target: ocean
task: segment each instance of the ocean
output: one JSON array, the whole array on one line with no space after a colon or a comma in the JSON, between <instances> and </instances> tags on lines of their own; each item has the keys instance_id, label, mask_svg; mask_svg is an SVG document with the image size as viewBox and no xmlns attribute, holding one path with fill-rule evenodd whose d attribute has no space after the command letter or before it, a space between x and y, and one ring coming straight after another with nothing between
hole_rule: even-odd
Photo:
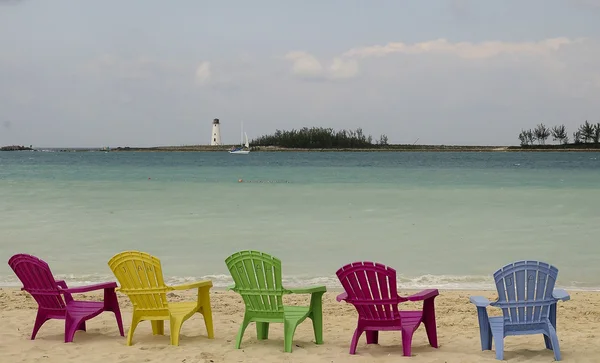
<instances>
[{"instance_id":1,"label":"ocean","mask_svg":"<svg viewBox=\"0 0 600 363\"><path fill-rule=\"evenodd\" d=\"M505 264L522 259L542 260L559 267L558 285L569 289L600 290L600 154L581 152L371 152L255 152L248 155L233 155L223 152L0 152L0 261L0 286L21 286L6 262L15 253L31 253L48 262L54 274L72 285L115 280L107 264L112 255L125 250L142 250L160 258L168 284L210 278L218 288L232 283L223 260L238 250L255 249L281 258L285 285L325 284L331 289L341 288L334 273L344 264L360 260L381 262L398 270L400 289L430 288L449 289L493 289L492 273Z\"/></svg>"}]
</instances>

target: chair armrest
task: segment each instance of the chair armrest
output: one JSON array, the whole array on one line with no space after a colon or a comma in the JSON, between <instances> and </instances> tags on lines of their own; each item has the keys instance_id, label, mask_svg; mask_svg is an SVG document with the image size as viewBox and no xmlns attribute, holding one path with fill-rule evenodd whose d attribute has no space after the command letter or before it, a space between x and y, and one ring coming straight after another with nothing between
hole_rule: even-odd
<instances>
[{"instance_id":1,"label":"chair armrest","mask_svg":"<svg viewBox=\"0 0 600 363\"><path fill-rule=\"evenodd\" d=\"M228 290L232 290L235 291L236 289L236 284L234 283L235 284L228 285L226 289Z\"/></svg>"},{"instance_id":2,"label":"chair armrest","mask_svg":"<svg viewBox=\"0 0 600 363\"><path fill-rule=\"evenodd\" d=\"M68 303L73 300L71 293L67 292L64 291L68 289L68 287L67 283L63 280L55 280L55 282L62 290L63 295L66 303Z\"/></svg>"},{"instance_id":3,"label":"chair armrest","mask_svg":"<svg viewBox=\"0 0 600 363\"><path fill-rule=\"evenodd\" d=\"M439 291L436 289L426 289L428 290L419 291L421 292L409 296L405 298L409 301L421 301L429 299L435 297L439 295Z\"/></svg>"},{"instance_id":4,"label":"chair armrest","mask_svg":"<svg viewBox=\"0 0 600 363\"><path fill-rule=\"evenodd\" d=\"M344 292L340 294L336 297L336 299L338 302L345 301L347 300L348 296L349 295L345 292Z\"/></svg>"},{"instance_id":5,"label":"chair armrest","mask_svg":"<svg viewBox=\"0 0 600 363\"><path fill-rule=\"evenodd\" d=\"M558 299L556 300L566 301L570 300L570 296L566 290L562 289L554 289L553 292L553 298Z\"/></svg>"},{"instance_id":6,"label":"chair armrest","mask_svg":"<svg viewBox=\"0 0 600 363\"><path fill-rule=\"evenodd\" d=\"M60 287L63 289L68 289L68 287L65 281L63 280L56 280L55 283Z\"/></svg>"},{"instance_id":7,"label":"chair armrest","mask_svg":"<svg viewBox=\"0 0 600 363\"><path fill-rule=\"evenodd\" d=\"M105 289L116 288L117 286L116 282L104 282L106 283L101 283L97 284L78 287L64 289L60 290L64 293L70 293L68 294L77 293L83 293L88 292Z\"/></svg>"},{"instance_id":8,"label":"chair armrest","mask_svg":"<svg viewBox=\"0 0 600 363\"><path fill-rule=\"evenodd\" d=\"M324 286L309 286L311 287L291 288L287 288L287 290L294 294L305 294L322 293L326 292L326 287Z\"/></svg>"},{"instance_id":9,"label":"chair armrest","mask_svg":"<svg viewBox=\"0 0 600 363\"><path fill-rule=\"evenodd\" d=\"M470 302L474 304L478 307L486 307L490 305L491 303L488 299L482 296L471 296L470 298Z\"/></svg>"},{"instance_id":10,"label":"chair armrest","mask_svg":"<svg viewBox=\"0 0 600 363\"><path fill-rule=\"evenodd\" d=\"M188 290L197 288L208 287L212 287L212 281L210 280L203 280L201 281L194 282L192 283L179 285L171 286L168 288L171 290Z\"/></svg>"}]
</instances>

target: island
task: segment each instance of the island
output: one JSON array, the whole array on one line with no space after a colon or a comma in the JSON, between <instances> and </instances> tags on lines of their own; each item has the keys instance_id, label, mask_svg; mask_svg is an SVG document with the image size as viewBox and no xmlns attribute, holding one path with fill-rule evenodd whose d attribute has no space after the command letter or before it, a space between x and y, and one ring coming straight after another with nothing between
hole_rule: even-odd
<instances>
[{"instance_id":1,"label":"island","mask_svg":"<svg viewBox=\"0 0 600 363\"><path fill-rule=\"evenodd\" d=\"M520 146L429 145L415 144L389 144L387 135L383 134L376 140L370 135L365 134L361 128L354 130L335 130L331 128L316 127L287 130L276 130L273 134L263 135L250 141L251 151L278 152L304 152L388 152L392 151L405 152L510 152L537 151L600 151L600 144L597 139L600 134L600 124L592 125L587 122L574 135L574 142L569 144L565 126L556 126L552 130L541 124L533 130L522 131L519 136ZM176 151L180 152L193 151L216 151L223 152L230 149L232 145L188 145L186 146L164 146L143 148L129 147L117 147L110 151ZM552 134L557 144L546 144L545 140Z\"/></svg>"},{"instance_id":2,"label":"island","mask_svg":"<svg viewBox=\"0 0 600 363\"><path fill-rule=\"evenodd\" d=\"M12 145L10 146L6 146L0 147L0 151L30 151L34 150L32 146L26 147L27 146Z\"/></svg>"},{"instance_id":3,"label":"island","mask_svg":"<svg viewBox=\"0 0 600 363\"><path fill-rule=\"evenodd\" d=\"M569 142L569 137L565 125L558 125L550 128L542 123L538 124L534 129L522 130L518 136L521 150L532 150L536 151L549 150L560 151L558 150L581 151L585 151L589 150L596 151L600 150L600 122L593 124L586 120L572 135L573 142ZM546 144L546 142L551 135L556 144Z\"/></svg>"},{"instance_id":4,"label":"island","mask_svg":"<svg viewBox=\"0 0 600 363\"><path fill-rule=\"evenodd\" d=\"M335 130L331 128L316 127L287 130L277 130L273 133L257 137L250 142L250 150L254 152L407 152L524 152L561 151L596 152L600 151L600 123L592 124L586 121L573 134L573 142L570 142L565 126L561 125L550 128L542 124L538 124L534 129L522 130L518 136L521 146L511 146L491 145L487 146L467 145L436 145L410 144L390 144L386 135L381 135L376 140L370 135L365 134L361 128L354 130ZM182 145L178 146L130 147L129 146L110 148L61 148L54 151L65 152L98 151L109 152L225 152L231 149L233 145ZM36 150L31 147L17 146L4 146L0 150L5 151ZM557 143L551 144L545 142L551 137Z\"/></svg>"}]
</instances>

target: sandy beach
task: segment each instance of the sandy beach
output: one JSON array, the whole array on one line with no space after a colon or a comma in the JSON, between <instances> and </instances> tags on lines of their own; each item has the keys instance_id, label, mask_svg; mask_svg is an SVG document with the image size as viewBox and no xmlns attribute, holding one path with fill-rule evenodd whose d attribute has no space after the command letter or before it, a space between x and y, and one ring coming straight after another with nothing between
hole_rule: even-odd
<instances>
[{"instance_id":1,"label":"sandy beach","mask_svg":"<svg viewBox=\"0 0 600 363\"><path fill-rule=\"evenodd\" d=\"M363 334L355 356L348 355L349 342L356 324L356 314L353 307L335 300L336 292L328 292L324 298L324 345L314 345L310 321L301 324L295 333L294 350L291 354L283 352L282 324L272 324L269 341L257 341L254 325L249 325L240 350L234 349L233 344L244 310L243 302L237 294L224 291L212 291L211 295L215 328L215 340L207 339L202 315L195 315L183 325L180 347L169 346L168 324L165 325L165 336L153 336L148 322L142 322L135 332L133 346L125 346L126 339L119 336L113 313L104 313L87 323L87 332L77 332L73 343L63 343L64 321L50 320L41 329L35 341L29 340L35 316L36 303L28 294L13 288L0 289L0 317L3 327L0 334L0 355L2 362L99 362L108 363L169 362L216 362L324 362L396 362L403 359L399 332L383 332L380 336L380 345L367 345ZM479 295L494 298L495 292L457 291L441 291L436 301L439 349L429 347L423 326L414 335L412 362L496 362L494 350L481 352L475 307L469 303L469 295ZM600 341L597 333L600 329L600 292L571 292L571 301L558 304L558 332L564 362L598 362L600 355ZM513 362L554 362L552 351L544 349L543 336L508 337L505 341L505 360ZM125 332L129 329L132 309L129 300L124 295L118 295L123 317ZM285 296L286 304L299 304L308 302L305 296ZM169 299L176 301L194 298L193 293L169 294ZM80 294L79 299L98 299L100 295ZM401 309L410 309L417 306L407 302ZM412 292L402 291L403 296Z\"/></svg>"}]
</instances>

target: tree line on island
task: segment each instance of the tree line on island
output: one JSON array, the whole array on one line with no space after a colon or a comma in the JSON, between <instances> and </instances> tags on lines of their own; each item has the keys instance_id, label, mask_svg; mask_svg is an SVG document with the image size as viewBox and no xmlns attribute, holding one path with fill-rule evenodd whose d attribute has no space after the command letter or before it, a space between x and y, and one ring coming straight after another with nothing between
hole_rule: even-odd
<instances>
[{"instance_id":1,"label":"tree line on island","mask_svg":"<svg viewBox=\"0 0 600 363\"><path fill-rule=\"evenodd\" d=\"M355 130L336 130L332 128L316 127L304 127L300 129L284 130L277 130L273 133L257 137L250 142L253 147L277 147L289 149L375 149L379 148L386 149L390 148L395 149L399 148L414 149L428 148L424 145L389 145L387 135L383 134L375 141L371 135L366 135L360 127ZM537 125L534 129L522 130L518 137L522 148L568 148L572 147L581 148L600 148L600 122L595 124L585 121L572 135L572 143L565 125L558 125L550 128L541 123ZM551 136L558 144L545 144Z\"/></svg>"},{"instance_id":2,"label":"tree line on island","mask_svg":"<svg viewBox=\"0 0 600 363\"><path fill-rule=\"evenodd\" d=\"M0 151L28 151L33 150L32 144L28 147L20 145L10 145L8 146L4 146L0 147Z\"/></svg>"},{"instance_id":3,"label":"tree line on island","mask_svg":"<svg viewBox=\"0 0 600 363\"><path fill-rule=\"evenodd\" d=\"M388 145L388 137L385 135L381 135L378 140L374 141L372 135L366 135L361 128L354 130L335 130L331 128L315 127L310 128L305 127L298 130L294 129L290 130L276 130L273 134L261 136L252 140L251 143L254 146L273 146L285 148L310 149L337 149L360 148L375 148Z\"/></svg>"},{"instance_id":4,"label":"tree line on island","mask_svg":"<svg viewBox=\"0 0 600 363\"><path fill-rule=\"evenodd\" d=\"M545 144L551 135L553 141L557 141L559 144L564 146L571 145L577 145L582 146L585 144L596 144L593 146L597 147L600 142L600 123L592 124L586 121L572 134L573 140L571 144L568 133L564 125L560 125L549 128L542 123L538 124L534 129L522 130L518 137L521 147L544 146L552 146ZM536 141L538 145L535 145Z\"/></svg>"}]
</instances>

